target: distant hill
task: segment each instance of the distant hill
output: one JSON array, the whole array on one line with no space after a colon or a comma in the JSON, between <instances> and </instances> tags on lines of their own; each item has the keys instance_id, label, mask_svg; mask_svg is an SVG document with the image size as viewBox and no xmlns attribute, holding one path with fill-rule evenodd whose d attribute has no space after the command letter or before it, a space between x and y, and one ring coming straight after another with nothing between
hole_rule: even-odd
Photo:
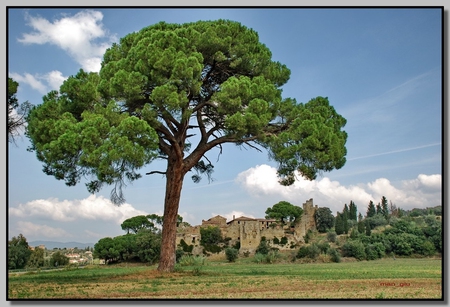
<instances>
[{"instance_id":1,"label":"distant hill","mask_svg":"<svg viewBox=\"0 0 450 307\"><path fill-rule=\"evenodd\" d=\"M36 247L34 246L45 245L45 248L50 250L56 248L74 248L76 247L80 249L86 249L84 248L89 247L93 248L95 244L96 243L90 243L70 242L65 242L45 241L30 241L32 242L28 242L29 246Z\"/></svg>"}]
</instances>

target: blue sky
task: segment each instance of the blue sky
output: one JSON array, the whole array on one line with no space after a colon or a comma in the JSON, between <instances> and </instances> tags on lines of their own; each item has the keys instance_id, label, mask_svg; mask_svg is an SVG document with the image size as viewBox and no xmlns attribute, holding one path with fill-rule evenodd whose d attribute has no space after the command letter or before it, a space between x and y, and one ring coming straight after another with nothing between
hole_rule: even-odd
<instances>
[{"instance_id":1,"label":"blue sky","mask_svg":"<svg viewBox=\"0 0 450 307\"><path fill-rule=\"evenodd\" d=\"M102 55L106 48L127 34L158 22L181 23L203 20L228 19L237 21L258 32L261 41L272 51L273 59L287 65L291 72L291 78L283 88L283 97L292 97L303 103L317 96L326 96L337 111L347 119L347 163L342 169L322 174L314 181L306 181L301 178L290 188L278 185L275 173L276 164L268 159L267 153L227 145L215 166L212 184L205 179L198 184L191 183L188 175L185 181L179 211L186 221L194 225L217 214L230 218L234 215L264 217L267 208L282 200L301 206L307 199L314 198L314 203L320 207L328 207L335 213L352 200L364 215L369 201L379 202L382 195L402 209L421 208L441 205L442 145L442 78L441 11L437 9L290 9L8 9L8 76L19 82L18 100L39 104L48 91L58 89L63 80L81 69L98 72ZM39 240L74 241L96 243L101 237L123 235L120 225L123 220L135 215L153 213L162 214L165 182L161 175L144 176L125 189L126 204L118 208L109 202L109 186L93 196L88 193L83 182L73 188L42 173L42 165L27 148L30 144L26 137L17 139L17 146L9 145L8 167L9 237L23 233L28 241ZM141 173L163 169L163 163L155 163L142 168ZM218 150L208 155L214 162L218 156Z\"/></svg>"}]
</instances>

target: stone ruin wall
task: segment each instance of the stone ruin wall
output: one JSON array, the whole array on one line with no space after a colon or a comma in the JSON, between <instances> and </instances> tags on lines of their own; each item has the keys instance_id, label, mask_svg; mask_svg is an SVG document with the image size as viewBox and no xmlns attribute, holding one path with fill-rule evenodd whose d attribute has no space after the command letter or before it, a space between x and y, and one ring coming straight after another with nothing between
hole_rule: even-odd
<instances>
[{"instance_id":1,"label":"stone ruin wall","mask_svg":"<svg viewBox=\"0 0 450 307\"><path fill-rule=\"evenodd\" d=\"M245 221L239 225L240 227L239 231L240 233L240 252L244 252L249 251L247 252L253 253L259 245L261 238L261 232L258 221Z\"/></svg>"},{"instance_id":2,"label":"stone ruin wall","mask_svg":"<svg viewBox=\"0 0 450 307\"><path fill-rule=\"evenodd\" d=\"M282 237L286 237L289 241L284 245L275 244L271 243L270 245L281 250L291 250L291 245L296 245L304 243L304 237L309 229L314 230L316 229L314 214L318 207L313 205L313 200L312 198L303 203L303 214L299 223L293 228L287 226L263 227L257 219L256 221L250 220L242 221L239 224L235 223L227 224L225 218L218 216L212 218L206 221L202 219L202 225L178 229L176 243L178 247L182 239L189 245L194 245L193 254L201 254L202 248L200 245L200 227L215 226L220 228L224 238L231 238L230 243L230 247L240 241L240 253L249 252L253 254L261 241L261 237L265 237L268 241L272 242L275 237L280 241Z\"/></svg>"}]
</instances>

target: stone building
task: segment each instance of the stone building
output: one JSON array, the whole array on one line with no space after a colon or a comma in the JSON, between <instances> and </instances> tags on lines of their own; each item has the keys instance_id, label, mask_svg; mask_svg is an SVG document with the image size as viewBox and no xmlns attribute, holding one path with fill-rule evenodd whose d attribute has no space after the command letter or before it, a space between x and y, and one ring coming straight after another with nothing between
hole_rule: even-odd
<instances>
[{"instance_id":1,"label":"stone building","mask_svg":"<svg viewBox=\"0 0 450 307\"><path fill-rule=\"evenodd\" d=\"M288 250L295 246L304 243L304 237L309 229L316 230L314 215L315 211L318 207L313 205L313 200L312 198L303 203L303 213L299 222L295 223L295 226L283 225L279 224L275 219L253 218L242 216L237 218L233 217L231 221L227 222L225 217L218 215L207 220L202 220L202 225L190 227L179 227L177 233L177 239L176 244L179 245L183 239L187 245L194 245L193 254L200 254L202 250L200 243L200 228L210 226L219 227L224 238L229 238L229 245L232 246L239 242L240 244L240 254L245 252L254 253L261 241L262 236L272 245L282 250ZM275 238L279 241L284 237L288 244L280 245L273 243Z\"/></svg>"}]
</instances>

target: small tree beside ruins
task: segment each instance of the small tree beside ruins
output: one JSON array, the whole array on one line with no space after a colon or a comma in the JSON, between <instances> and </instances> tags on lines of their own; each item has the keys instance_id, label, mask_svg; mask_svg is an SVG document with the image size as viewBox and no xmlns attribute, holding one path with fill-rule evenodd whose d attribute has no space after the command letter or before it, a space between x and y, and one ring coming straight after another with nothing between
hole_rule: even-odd
<instances>
[{"instance_id":1,"label":"small tree beside ruins","mask_svg":"<svg viewBox=\"0 0 450 307\"><path fill-rule=\"evenodd\" d=\"M267 208L266 212L266 218L271 218L279 220L284 224L288 222L294 222L300 220L303 213L303 209L290 203L286 201L280 201L272 207Z\"/></svg>"}]
</instances>

